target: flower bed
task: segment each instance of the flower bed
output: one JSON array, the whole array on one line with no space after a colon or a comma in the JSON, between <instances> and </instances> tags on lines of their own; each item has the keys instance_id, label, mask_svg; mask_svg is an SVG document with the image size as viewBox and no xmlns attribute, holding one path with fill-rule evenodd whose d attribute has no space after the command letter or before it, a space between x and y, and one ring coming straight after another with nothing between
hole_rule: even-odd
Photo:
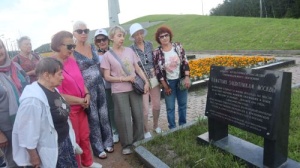
<instances>
[{"instance_id":1,"label":"flower bed","mask_svg":"<svg viewBox=\"0 0 300 168\"><path fill-rule=\"evenodd\" d=\"M192 80L193 81L200 80L208 77L210 72L210 67L211 65L222 66L230 67L243 68L249 68L257 66L259 66L275 62L275 58L273 57L253 56L214 56L216 57L208 58L202 58L195 60L193 60L189 61L190 71L190 76Z\"/></svg>"}]
</instances>

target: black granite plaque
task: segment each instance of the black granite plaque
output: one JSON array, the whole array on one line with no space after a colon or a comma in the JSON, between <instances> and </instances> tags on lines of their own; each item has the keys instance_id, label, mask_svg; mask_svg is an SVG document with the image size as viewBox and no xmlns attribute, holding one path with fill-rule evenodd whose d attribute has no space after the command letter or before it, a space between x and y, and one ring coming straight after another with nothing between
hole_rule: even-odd
<instances>
[{"instance_id":1,"label":"black granite plaque","mask_svg":"<svg viewBox=\"0 0 300 168\"><path fill-rule=\"evenodd\" d=\"M289 121L290 113L291 85L291 73L279 71L239 68L233 68L217 66L212 66L211 69L208 87L207 101L205 114L208 118L208 133L201 134L198 138L199 142L206 142L211 143L229 152L255 166L261 167L261 163L265 167L278 167L287 164L290 168L292 165L287 156L288 150ZM263 150L252 150L256 154L249 158L248 150L243 152L244 147L249 147L249 143L233 136L228 135L228 125L232 125L239 128L255 134L264 137L264 146ZM263 160L258 161L254 156L257 155L263 155ZM243 151L236 152L233 148L236 146ZM255 144L252 148L257 148Z\"/></svg>"},{"instance_id":2,"label":"black granite plaque","mask_svg":"<svg viewBox=\"0 0 300 168\"><path fill-rule=\"evenodd\" d=\"M208 84L207 104L205 114L207 116L221 121L264 137L272 139L274 138L274 129L272 129L275 123L275 119L280 109L279 107L281 103L280 91L282 86L283 72L277 71L234 68L230 68L213 66L211 69L209 85Z\"/></svg>"}]
</instances>

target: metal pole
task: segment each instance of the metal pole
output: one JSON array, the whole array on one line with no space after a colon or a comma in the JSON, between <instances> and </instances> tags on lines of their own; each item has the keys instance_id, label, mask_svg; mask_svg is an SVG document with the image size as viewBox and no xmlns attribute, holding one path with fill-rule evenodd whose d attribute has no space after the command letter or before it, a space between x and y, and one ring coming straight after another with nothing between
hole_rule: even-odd
<instances>
[{"instance_id":1,"label":"metal pole","mask_svg":"<svg viewBox=\"0 0 300 168\"><path fill-rule=\"evenodd\" d=\"M263 12L262 5L262 0L260 0L260 18L262 18L262 10Z\"/></svg>"},{"instance_id":2,"label":"metal pole","mask_svg":"<svg viewBox=\"0 0 300 168\"><path fill-rule=\"evenodd\" d=\"M119 25L119 21L118 14L120 13L119 0L108 0L108 4L109 16L109 26L112 27L112 26Z\"/></svg>"},{"instance_id":3,"label":"metal pole","mask_svg":"<svg viewBox=\"0 0 300 168\"><path fill-rule=\"evenodd\" d=\"M202 15L204 15L203 6L203 0L202 1Z\"/></svg>"}]
</instances>

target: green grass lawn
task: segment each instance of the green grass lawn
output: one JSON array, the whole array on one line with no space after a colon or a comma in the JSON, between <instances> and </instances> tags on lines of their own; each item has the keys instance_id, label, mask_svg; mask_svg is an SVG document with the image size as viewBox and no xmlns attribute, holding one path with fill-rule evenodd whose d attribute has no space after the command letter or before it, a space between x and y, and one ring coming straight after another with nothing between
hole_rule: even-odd
<instances>
[{"instance_id":1,"label":"green grass lawn","mask_svg":"<svg viewBox=\"0 0 300 168\"><path fill-rule=\"evenodd\" d=\"M186 129L180 130L166 136L157 136L152 140L142 145L164 162L171 167L186 168L184 167L203 168L228 168L238 168L247 167L243 161L237 160L230 154L223 152L215 147L205 145L201 145L197 142L196 137L208 131L207 120L200 120L198 123ZM291 108L289 138L289 144L288 157L299 162L300 162L300 144L299 146L300 132L299 130L300 126L300 89L292 89ZM257 145L263 146L263 138L254 134L235 128L230 126L229 130L229 134L233 135Z\"/></svg>"},{"instance_id":2,"label":"green grass lawn","mask_svg":"<svg viewBox=\"0 0 300 168\"><path fill-rule=\"evenodd\" d=\"M193 15L150 15L133 20L123 24L131 24L137 22L139 23L144 22L165 21L164 23L147 28L148 32L146 39L153 42L155 48L158 46L154 38L154 34L158 27L164 24L169 26L172 30L174 34L173 41L178 41L182 43L187 51L216 50L295 50L300 49L300 31L299 27L300 23L300 19L284 19L262 18L236 17L209 16ZM128 36L127 34L125 45L129 46L132 42L128 40Z\"/></svg>"}]
</instances>

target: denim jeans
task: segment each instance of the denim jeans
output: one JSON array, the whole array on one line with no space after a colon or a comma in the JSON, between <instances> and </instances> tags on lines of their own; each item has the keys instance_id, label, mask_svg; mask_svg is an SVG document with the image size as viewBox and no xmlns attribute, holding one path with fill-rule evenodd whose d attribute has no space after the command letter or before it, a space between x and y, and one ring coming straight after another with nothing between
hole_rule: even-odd
<instances>
[{"instance_id":1,"label":"denim jeans","mask_svg":"<svg viewBox=\"0 0 300 168\"><path fill-rule=\"evenodd\" d=\"M180 80L178 79L174 79L176 80L168 80L169 85L172 91L170 95L166 95L164 91L164 95L165 99L167 113L167 117L169 125L169 129L172 129L176 127L175 116L175 101L177 97L178 110L178 114L179 118L178 122L180 126L186 123L186 118L187 100L188 90L180 90L177 86Z\"/></svg>"}]
</instances>

